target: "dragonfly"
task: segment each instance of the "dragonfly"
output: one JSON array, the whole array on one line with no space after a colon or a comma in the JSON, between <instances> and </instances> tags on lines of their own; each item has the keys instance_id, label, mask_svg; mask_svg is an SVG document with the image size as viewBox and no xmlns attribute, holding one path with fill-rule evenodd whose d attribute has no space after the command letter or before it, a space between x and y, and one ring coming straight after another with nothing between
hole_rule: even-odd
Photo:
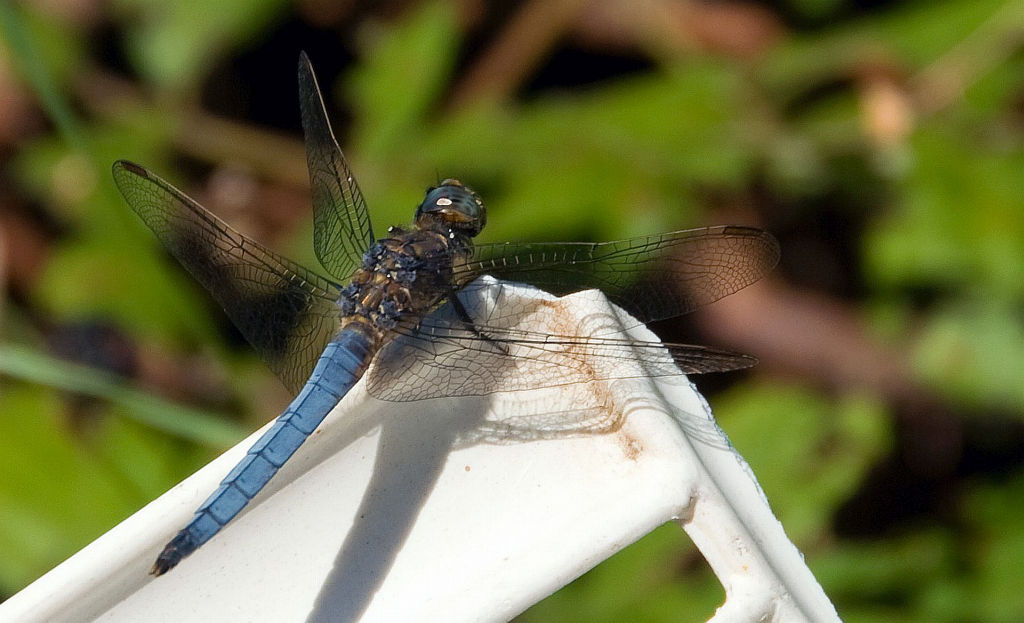
<instances>
[{"instance_id":1,"label":"dragonfly","mask_svg":"<svg viewBox=\"0 0 1024 623\"><path fill-rule=\"evenodd\" d=\"M300 107L312 196L315 255L331 279L311 271L239 233L174 186L142 166L121 159L112 165L113 178L124 199L172 254L211 294L263 359L296 397L160 553L150 572L162 576L222 530L248 504L364 375L368 394L385 401L411 401L442 397L483 396L586 382L588 372L556 356L567 349L594 357L621 357L623 346L652 361L670 361L649 374L694 374L744 369L756 363L754 357L704 346L643 341L625 335L553 335L522 328L513 320L528 311L526 304L507 303L479 313L461 295L488 278L534 286L555 296L596 288L641 324L685 314L746 287L770 271L779 260L779 245L770 233L753 227L721 226L684 230L600 243L578 242L474 243L487 221L484 203L472 189L452 178L428 189L408 227L390 227L383 238L375 239L365 199L332 131L322 95L308 57L301 53L298 74ZM541 372L514 374L516 357L529 357Z\"/></svg>"}]
</instances>

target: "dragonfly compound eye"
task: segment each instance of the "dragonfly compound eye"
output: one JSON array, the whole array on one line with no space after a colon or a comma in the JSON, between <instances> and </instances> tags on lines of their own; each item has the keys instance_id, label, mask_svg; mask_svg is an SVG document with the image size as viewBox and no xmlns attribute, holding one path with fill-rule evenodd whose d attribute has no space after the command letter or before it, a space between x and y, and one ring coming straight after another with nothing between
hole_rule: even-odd
<instances>
[{"instance_id":1,"label":"dragonfly compound eye","mask_svg":"<svg viewBox=\"0 0 1024 623\"><path fill-rule=\"evenodd\" d=\"M429 190L416 212L416 224L423 228L434 228L441 226L473 237L482 230L486 222L486 212L483 202L477 194L457 180L447 178L442 184Z\"/></svg>"}]
</instances>

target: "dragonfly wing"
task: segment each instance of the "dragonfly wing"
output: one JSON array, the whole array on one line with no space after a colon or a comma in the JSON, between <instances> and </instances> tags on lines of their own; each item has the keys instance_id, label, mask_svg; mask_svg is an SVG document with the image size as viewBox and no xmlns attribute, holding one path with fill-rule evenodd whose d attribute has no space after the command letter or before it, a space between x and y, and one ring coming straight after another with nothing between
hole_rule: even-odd
<instances>
[{"instance_id":1,"label":"dragonfly wing","mask_svg":"<svg viewBox=\"0 0 1024 623\"><path fill-rule=\"evenodd\" d=\"M531 284L558 296L590 288L600 289L612 301L645 323L684 314L729 295L758 280L773 268L779 259L779 245L770 233L755 228L732 226L716 226L600 243L504 243L476 245L466 263L457 268L456 281L466 284L478 275L489 274L504 280Z\"/></svg>"},{"instance_id":2,"label":"dragonfly wing","mask_svg":"<svg viewBox=\"0 0 1024 623\"><path fill-rule=\"evenodd\" d=\"M550 305L550 300L505 293L504 288L492 299L477 299L464 290L457 296L466 313L461 313L450 301L415 325L400 326L397 336L382 350L368 379L368 390L378 398L400 402L449 396L481 396L499 392L520 391L626 378L671 376L735 370L756 365L755 357L696 345L668 344L634 339L622 333L618 319L606 314L588 314L582 335L560 335L528 329L524 326L559 326L559 307Z\"/></svg>"},{"instance_id":3,"label":"dragonfly wing","mask_svg":"<svg viewBox=\"0 0 1024 623\"><path fill-rule=\"evenodd\" d=\"M112 170L115 182L127 202L172 254L211 294L268 365L292 391L300 389L327 343L337 332L340 325L340 314L337 303L339 289L337 285L278 255L236 231L172 185L141 166L123 160L115 163Z\"/></svg>"},{"instance_id":4,"label":"dragonfly wing","mask_svg":"<svg viewBox=\"0 0 1024 623\"><path fill-rule=\"evenodd\" d=\"M314 212L314 250L323 267L334 277L346 282L361 263L362 255L375 240L366 204L352 172L341 150L330 126L321 92L308 57L303 52L300 56L298 74L301 112Z\"/></svg>"}]
</instances>

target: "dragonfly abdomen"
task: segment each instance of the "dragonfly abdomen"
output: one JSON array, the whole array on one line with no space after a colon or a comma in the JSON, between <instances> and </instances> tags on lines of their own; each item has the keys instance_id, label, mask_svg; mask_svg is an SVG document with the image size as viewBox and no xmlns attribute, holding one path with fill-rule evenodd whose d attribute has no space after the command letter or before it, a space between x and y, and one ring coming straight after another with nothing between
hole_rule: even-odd
<instances>
[{"instance_id":1,"label":"dragonfly abdomen","mask_svg":"<svg viewBox=\"0 0 1024 623\"><path fill-rule=\"evenodd\" d=\"M326 346L310 377L299 394L223 480L215 492L198 508L189 524L167 544L154 564L151 573L161 575L173 567L220 531L222 527L235 517L268 482L363 375L375 351L375 338L359 323L352 323Z\"/></svg>"}]
</instances>

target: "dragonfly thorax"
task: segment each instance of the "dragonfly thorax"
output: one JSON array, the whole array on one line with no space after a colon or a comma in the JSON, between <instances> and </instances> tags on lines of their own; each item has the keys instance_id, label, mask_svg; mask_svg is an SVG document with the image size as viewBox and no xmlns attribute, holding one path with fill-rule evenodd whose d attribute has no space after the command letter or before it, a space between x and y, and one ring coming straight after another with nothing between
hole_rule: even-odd
<instances>
[{"instance_id":1,"label":"dragonfly thorax","mask_svg":"<svg viewBox=\"0 0 1024 623\"><path fill-rule=\"evenodd\" d=\"M416 210L415 221L418 228L442 232L448 232L473 237L480 233L486 223L486 211L482 201L476 193L455 179L446 179L438 186L428 189L426 196Z\"/></svg>"},{"instance_id":2,"label":"dragonfly thorax","mask_svg":"<svg viewBox=\"0 0 1024 623\"><path fill-rule=\"evenodd\" d=\"M362 258L362 266L353 273L350 284L340 292L338 303L343 317L360 317L367 324L382 330L392 330L403 315L422 315L438 304L452 290L454 257L466 253L468 236L443 233L435 229L394 227L389 229L389 236L371 245Z\"/></svg>"}]
</instances>

